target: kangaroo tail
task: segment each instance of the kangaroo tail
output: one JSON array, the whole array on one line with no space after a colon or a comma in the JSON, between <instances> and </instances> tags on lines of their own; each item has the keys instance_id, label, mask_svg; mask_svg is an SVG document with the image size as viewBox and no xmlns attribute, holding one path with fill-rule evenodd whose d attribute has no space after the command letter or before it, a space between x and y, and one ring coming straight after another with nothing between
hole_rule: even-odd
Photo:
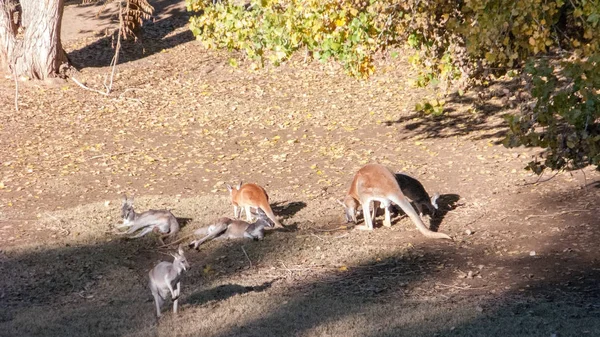
<instances>
[{"instance_id":1,"label":"kangaroo tail","mask_svg":"<svg viewBox=\"0 0 600 337\"><path fill-rule=\"evenodd\" d=\"M419 231L425 236L429 238L438 239L447 239L452 240L451 237L444 233L438 232L434 232L427 228L424 224L419 216L411 205L405 197L392 197L391 200L395 203L402 208L402 209L411 219L416 226Z\"/></svg>"},{"instance_id":2,"label":"kangaroo tail","mask_svg":"<svg viewBox=\"0 0 600 337\"><path fill-rule=\"evenodd\" d=\"M265 213L270 220L275 224L275 227L280 228L284 228L284 226L278 221L273 212L270 206L270 205L267 204L264 208L260 207Z\"/></svg>"},{"instance_id":3,"label":"kangaroo tail","mask_svg":"<svg viewBox=\"0 0 600 337\"><path fill-rule=\"evenodd\" d=\"M219 223L217 224L211 225L207 227L207 235L201 239L197 240L194 241L189 244L190 247L195 247L193 248L198 249L198 246L207 241L213 239L219 235L226 231L229 225L228 223Z\"/></svg>"}]
</instances>

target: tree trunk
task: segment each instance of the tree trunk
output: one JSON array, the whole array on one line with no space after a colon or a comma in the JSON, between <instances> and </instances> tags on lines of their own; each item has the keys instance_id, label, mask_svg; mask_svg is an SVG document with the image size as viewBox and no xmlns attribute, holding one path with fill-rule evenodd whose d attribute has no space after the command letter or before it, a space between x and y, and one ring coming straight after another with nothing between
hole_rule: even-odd
<instances>
[{"instance_id":1,"label":"tree trunk","mask_svg":"<svg viewBox=\"0 0 600 337\"><path fill-rule=\"evenodd\" d=\"M17 31L13 26L12 17L6 4L10 0L0 0L3 7L0 11L0 59L3 63L4 70L10 68L19 76L25 76L35 79L43 79L57 75L62 64L67 62L67 58L61 44L60 35L62 17L64 4L64 0L20 0L24 33L22 37L17 35Z\"/></svg>"}]
</instances>

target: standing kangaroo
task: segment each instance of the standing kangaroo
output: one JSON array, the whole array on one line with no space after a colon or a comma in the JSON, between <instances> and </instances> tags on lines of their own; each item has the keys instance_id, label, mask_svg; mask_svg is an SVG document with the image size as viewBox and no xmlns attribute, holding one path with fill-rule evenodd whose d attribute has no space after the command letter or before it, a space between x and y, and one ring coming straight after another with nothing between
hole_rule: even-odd
<instances>
[{"instance_id":1,"label":"standing kangaroo","mask_svg":"<svg viewBox=\"0 0 600 337\"><path fill-rule=\"evenodd\" d=\"M253 224L242 220L236 220L226 217L220 218L212 225L195 230L194 235L203 235L204 237L190 243L189 246L198 249L199 245L211 239L219 240L238 239L245 239L262 240L264 237L264 228L273 226L264 213L259 212L259 217Z\"/></svg>"},{"instance_id":2,"label":"standing kangaroo","mask_svg":"<svg viewBox=\"0 0 600 337\"><path fill-rule=\"evenodd\" d=\"M420 215L422 218L424 206L428 209L431 217L434 217L438 206L436 201L440 197L437 193L431 198L421 183L417 179L402 173L395 173L396 180L403 194L413 202ZM371 216L375 220L378 201L374 202L374 205Z\"/></svg>"},{"instance_id":3,"label":"standing kangaroo","mask_svg":"<svg viewBox=\"0 0 600 337\"><path fill-rule=\"evenodd\" d=\"M178 305L178 299L180 295L181 285L180 280L183 272L190 268L190 265L184 255L183 249L180 245L176 254L171 254L174 258L174 262L161 262L152 269L149 273L149 286L155 301L157 316L159 319L161 316L161 308L170 292L173 303L173 313L177 315Z\"/></svg>"},{"instance_id":4,"label":"standing kangaroo","mask_svg":"<svg viewBox=\"0 0 600 337\"><path fill-rule=\"evenodd\" d=\"M398 183L393 173L385 166L378 164L367 164L358 171L355 175L349 190L343 202L346 213L347 220L357 222L356 214L359 205L362 205L365 223L365 225L355 227L361 230L373 230L373 221L370 216L370 204L375 201L380 202L385 209L385 215L384 226L391 226L391 217L389 209L390 204L393 203L401 207L404 212L409 216L420 232L428 238L447 239L452 239L447 234L435 232L428 229L402 192Z\"/></svg>"},{"instance_id":5,"label":"standing kangaroo","mask_svg":"<svg viewBox=\"0 0 600 337\"><path fill-rule=\"evenodd\" d=\"M245 208L246 218L247 221L252 221L252 217L251 208L260 208L274 224L278 228L282 228L284 227L276 218L268 202L269 198L264 188L256 184L250 183L243 184L240 182L237 186L233 187L227 184L226 187L230 193L231 199L234 209L234 217L237 218L241 215L241 210Z\"/></svg>"},{"instance_id":6,"label":"standing kangaroo","mask_svg":"<svg viewBox=\"0 0 600 337\"><path fill-rule=\"evenodd\" d=\"M151 210L141 213L136 213L133 206L133 196L129 201L125 195L122 202L121 214L123 221L123 225L117 225L116 228L129 228L128 230L118 234L123 235L133 235L136 231L141 230L138 234L129 237L132 238L138 238L151 232L155 232L159 234L159 240L163 246L165 237L174 237L178 233L180 228L176 217L168 210Z\"/></svg>"}]
</instances>

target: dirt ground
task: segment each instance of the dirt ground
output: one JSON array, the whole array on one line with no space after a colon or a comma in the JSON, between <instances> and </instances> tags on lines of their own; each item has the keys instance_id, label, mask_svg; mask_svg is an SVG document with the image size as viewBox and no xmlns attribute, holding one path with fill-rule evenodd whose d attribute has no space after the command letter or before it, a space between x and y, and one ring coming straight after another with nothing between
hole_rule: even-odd
<instances>
[{"instance_id":1,"label":"dirt ground","mask_svg":"<svg viewBox=\"0 0 600 337\"><path fill-rule=\"evenodd\" d=\"M546 173L540 180L522 168L539 152L535 149L506 149L499 143L507 130L501 115L515 110L501 98L505 83L447 99L447 116L438 119L418 116L413 107L424 97L434 97L433 89L417 89L407 84L414 73L405 58L380 58L377 72L369 81L354 81L334 65L293 60L280 67L249 72L243 60L238 68L229 67L229 54L205 50L190 34L183 2L153 1L160 15L148 25L141 45L126 42L112 92L108 97L81 88L72 81L50 85L22 81L19 90L19 113L14 113L14 85L9 77L0 82L0 336L595 336L600 335L600 263L598 222L600 174L591 168L574 172ZM260 183L269 193L273 209L288 229L269 231L263 241L209 242L198 251L185 250L192 267L184 276L180 312L176 317L167 311L157 324L146 273L159 261L172 259L152 236L127 241L111 233L119 218L121 195L135 195L136 210L168 208L181 220L183 237L221 216L233 216L225 184L241 181ZM379 225L372 233L341 227L344 213L335 200L343 197L355 171L368 162L378 162L418 177L430 193L441 193L439 215L425 222L454 237L452 242L425 239L406 216L397 216L391 229ZM97 7L66 5L62 41L79 73L73 75L90 88L102 90L113 52L105 32L111 20L111 11L96 17Z\"/></svg>"}]
</instances>

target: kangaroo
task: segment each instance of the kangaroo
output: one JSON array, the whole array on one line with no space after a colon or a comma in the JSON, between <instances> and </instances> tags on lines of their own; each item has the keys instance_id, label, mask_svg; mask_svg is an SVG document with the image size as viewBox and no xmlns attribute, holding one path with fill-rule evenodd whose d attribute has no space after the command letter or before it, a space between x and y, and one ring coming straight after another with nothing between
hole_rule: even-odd
<instances>
[{"instance_id":1,"label":"kangaroo","mask_svg":"<svg viewBox=\"0 0 600 337\"><path fill-rule=\"evenodd\" d=\"M123 219L123 225L116 225L115 228L130 228L126 231L117 234L122 235L131 235L140 230L141 230L138 234L128 237L131 238L139 238L151 232L156 232L159 236L159 240L163 246L165 237L174 237L178 233L180 228L176 218L169 210L151 210L141 213L136 213L133 206L133 196L129 201L125 195L122 202L121 215Z\"/></svg>"},{"instance_id":2,"label":"kangaroo","mask_svg":"<svg viewBox=\"0 0 600 337\"><path fill-rule=\"evenodd\" d=\"M395 173L396 180L403 194L413 202L413 203L422 218L424 206L428 209L431 217L434 217L438 208L437 201L440 195L436 193L433 197L430 198L424 187L417 179L402 173ZM372 211L372 219L375 219L376 215L377 202L374 202L375 205Z\"/></svg>"},{"instance_id":3,"label":"kangaroo","mask_svg":"<svg viewBox=\"0 0 600 337\"><path fill-rule=\"evenodd\" d=\"M258 208L265 212L268 218L274 223L276 228L282 228L284 227L276 218L268 202L269 198L264 188L256 184L250 183L243 184L240 182L235 188L227 184L226 187L230 193L231 199L234 209L234 217L239 218L242 209L245 209L247 222L252 220L251 208Z\"/></svg>"},{"instance_id":4,"label":"kangaroo","mask_svg":"<svg viewBox=\"0 0 600 337\"><path fill-rule=\"evenodd\" d=\"M180 245L176 254L171 254L174 258L174 262L161 262L152 269L149 273L149 286L155 301L157 314L157 318L161 318L161 308L165 301L167 296L170 292L173 303L173 313L177 315L178 303L178 299L180 295L181 285L180 280L183 272L190 268L190 266L184 254L182 247Z\"/></svg>"},{"instance_id":5,"label":"kangaroo","mask_svg":"<svg viewBox=\"0 0 600 337\"><path fill-rule=\"evenodd\" d=\"M414 204L421 216L423 215L423 207L426 207L429 211L431 216L433 217L438 209L437 200L440 196L437 193L431 198L421 183L417 179L405 174L400 173L396 173L395 176L397 182L405 196L412 200Z\"/></svg>"},{"instance_id":6,"label":"kangaroo","mask_svg":"<svg viewBox=\"0 0 600 337\"><path fill-rule=\"evenodd\" d=\"M429 238L452 239L447 234L435 232L428 229L402 192L398 183L393 173L385 166L378 164L367 164L358 171L354 177L349 190L343 202L346 212L346 218L348 222L357 222L356 216L358 207L362 205L365 223L365 225L355 227L360 230L373 230L373 221L370 216L370 204L374 201L380 202L385 211L385 215L384 226L391 226L391 218L389 207L391 203L398 205L411 219L421 233Z\"/></svg>"},{"instance_id":7,"label":"kangaroo","mask_svg":"<svg viewBox=\"0 0 600 337\"><path fill-rule=\"evenodd\" d=\"M198 229L193 233L196 235L203 235L204 237L189 244L190 248L198 249L199 245L211 239L219 240L238 239L245 239L262 240L264 237L264 227L273 227L265 213L259 212L259 217L253 224L242 220L236 220L226 217L220 218L212 225Z\"/></svg>"}]
</instances>

